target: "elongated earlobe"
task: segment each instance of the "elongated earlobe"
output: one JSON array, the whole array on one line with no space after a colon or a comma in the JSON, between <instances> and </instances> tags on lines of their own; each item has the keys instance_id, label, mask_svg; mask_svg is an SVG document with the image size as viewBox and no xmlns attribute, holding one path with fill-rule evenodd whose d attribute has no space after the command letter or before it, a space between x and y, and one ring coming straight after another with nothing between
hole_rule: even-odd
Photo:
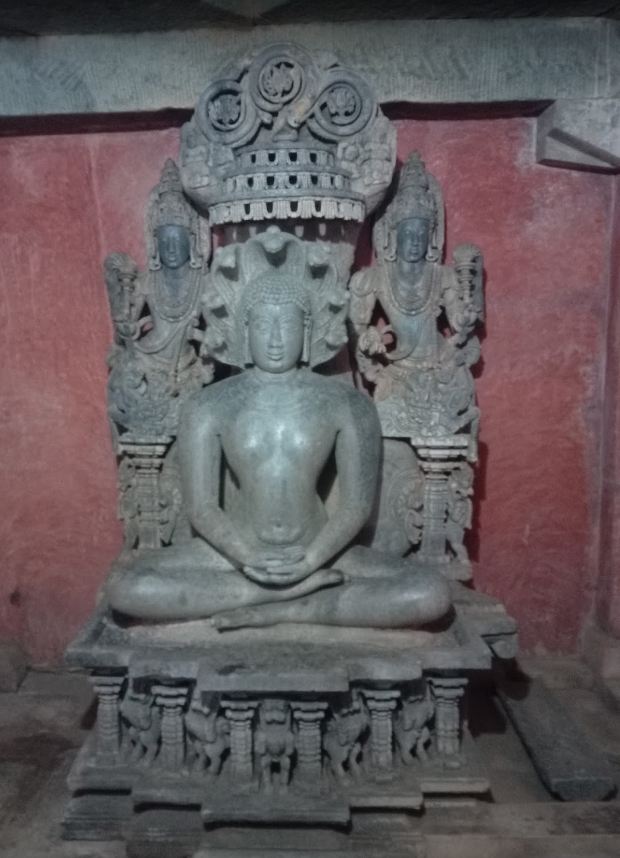
<instances>
[{"instance_id":1,"label":"elongated earlobe","mask_svg":"<svg viewBox=\"0 0 620 858\"><path fill-rule=\"evenodd\" d=\"M243 363L244 367L251 366L253 362L250 349L249 338L249 327L247 319L244 324L243 333L244 331Z\"/></svg>"},{"instance_id":2,"label":"elongated earlobe","mask_svg":"<svg viewBox=\"0 0 620 858\"><path fill-rule=\"evenodd\" d=\"M310 360L311 331L311 319L307 316L304 322L304 336L302 353L301 358L301 362L304 364L309 364Z\"/></svg>"},{"instance_id":3,"label":"elongated earlobe","mask_svg":"<svg viewBox=\"0 0 620 858\"><path fill-rule=\"evenodd\" d=\"M189 264L191 268L202 268L202 260L199 253L198 242L198 238L194 232L190 232L190 257Z\"/></svg>"}]
</instances>

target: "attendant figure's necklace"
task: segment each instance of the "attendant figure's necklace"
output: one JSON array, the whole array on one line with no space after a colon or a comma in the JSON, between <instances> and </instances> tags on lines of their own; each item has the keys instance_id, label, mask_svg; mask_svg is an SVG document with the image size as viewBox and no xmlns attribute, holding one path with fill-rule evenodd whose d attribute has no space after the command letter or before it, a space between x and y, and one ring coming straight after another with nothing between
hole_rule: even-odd
<instances>
[{"instance_id":1,"label":"attendant figure's necklace","mask_svg":"<svg viewBox=\"0 0 620 858\"><path fill-rule=\"evenodd\" d=\"M434 266L426 261L421 278L414 284L409 283L403 284L395 264L389 265L389 276L390 294L396 306L405 314L414 315L428 308L433 296L433 282Z\"/></svg>"},{"instance_id":2,"label":"attendant figure's necklace","mask_svg":"<svg viewBox=\"0 0 620 858\"><path fill-rule=\"evenodd\" d=\"M173 322L179 322L190 312L194 305L200 283L200 269L190 268L185 277L177 277L176 289L172 290L166 286L166 269L162 268L154 272L154 279L157 314L166 321Z\"/></svg>"}]
</instances>

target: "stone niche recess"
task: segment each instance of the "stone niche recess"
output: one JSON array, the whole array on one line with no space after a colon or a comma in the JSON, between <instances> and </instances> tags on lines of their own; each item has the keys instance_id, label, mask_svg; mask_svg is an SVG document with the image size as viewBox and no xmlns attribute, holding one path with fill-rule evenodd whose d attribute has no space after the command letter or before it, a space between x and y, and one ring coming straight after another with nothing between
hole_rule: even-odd
<instances>
[{"instance_id":1,"label":"stone niche recess","mask_svg":"<svg viewBox=\"0 0 620 858\"><path fill-rule=\"evenodd\" d=\"M68 776L72 795L63 821L66 838L121 839L159 849L164 840L197 843L218 825L295 825L355 829L355 811L420 811L427 795L471 796L490 790L468 730L465 709L469 677L516 653L516 625L499 603L473 590L464 536L470 525L480 419L471 370L481 356L477 330L484 318L483 254L475 244L458 244L449 263L444 258L444 205L441 187L414 151L395 175L395 131L378 106L371 83L327 53L276 43L230 63L206 87L181 135L179 162L167 160L146 207L147 268L142 272L126 253L112 252L103 265L115 335L109 358L108 407L117 455L124 546L102 590L94 616L66 652L69 665L89 671L98 699L97 723ZM350 276L361 226L372 217L374 262Z\"/></svg>"}]
</instances>

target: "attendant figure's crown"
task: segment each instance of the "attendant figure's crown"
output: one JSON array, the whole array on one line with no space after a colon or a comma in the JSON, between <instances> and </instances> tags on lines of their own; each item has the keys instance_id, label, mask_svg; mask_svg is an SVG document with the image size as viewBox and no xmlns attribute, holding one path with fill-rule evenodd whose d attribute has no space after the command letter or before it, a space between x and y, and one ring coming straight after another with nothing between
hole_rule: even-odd
<instances>
[{"instance_id":1,"label":"attendant figure's crown","mask_svg":"<svg viewBox=\"0 0 620 858\"><path fill-rule=\"evenodd\" d=\"M178 167L172 159L167 159L162 170L159 183L154 190L152 201L152 224L155 229L159 226L174 224L190 228L192 224L191 210L184 194Z\"/></svg>"},{"instance_id":2,"label":"attendant figure's crown","mask_svg":"<svg viewBox=\"0 0 620 858\"><path fill-rule=\"evenodd\" d=\"M430 226L426 260L436 262L442 258L445 238L445 216L442 191L435 177L428 172L418 152L413 152L401 169L395 194L382 216L375 225L373 232L373 242L378 259L382 262L392 262L396 257L396 232L398 224L404 220L417 217L427 219Z\"/></svg>"},{"instance_id":3,"label":"attendant figure's crown","mask_svg":"<svg viewBox=\"0 0 620 858\"><path fill-rule=\"evenodd\" d=\"M210 84L200 98L193 119L183 128L182 177L186 193L208 211L211 224L281 219L339 219L361 221L378 204L390 183L395 159L395 132L381 112L370 88L360 76L342 66L332 57L323 54L314 58L298 46L285 44L269 47L252 58L227 65L220 79Z\"/></svg>"},{"instance_id":4,"label":"attendant figure's crown","mask_svg":"<svg viewBox=\"0 0 620 858\"><path fill-rule=\"evenodd\" d=\"M438 207L436 196L430 186L430 177L419 154L415 151L408 159L401 171L396 196L390 207L390 221L395 225L406 219L416 217L428 219L433 226L437 221Z\"/></svg>"},{"instance_id":5,"label":"attendant figure's crown","mask_svg":"<svg viewBox=\"0 0 620 858\"><path fill-rule=\"evenodd\" d=\"M167 159L161 172L159 181L150 194L145 225L145 234L149 266L153 271L161 268L156 232L159 227L173 225L185 227L190 232L191 248L190 265L196 268L201 267L203 259L208 257L210 250L210 235L207 222L203 223L195 209L185 195L181 181L179 169L173 159Z\"/></svg>"}]
</instances>

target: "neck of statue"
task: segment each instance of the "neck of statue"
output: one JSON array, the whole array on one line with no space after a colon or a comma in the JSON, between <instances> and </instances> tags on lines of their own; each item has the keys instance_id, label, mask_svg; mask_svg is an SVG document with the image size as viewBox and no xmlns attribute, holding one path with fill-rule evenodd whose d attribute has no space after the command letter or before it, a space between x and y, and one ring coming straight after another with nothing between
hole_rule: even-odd
<instances>
[{"instance_id":1,"label":"neck of statue","mask_svg":"<svg viewBox=\"0 0 620 858\"><path fill-rule=\"evenodd\" d=\"M190 270L189 260L179 267L172 268L162 265L161 269L167 279L172 280L185 278Z\"/></svg>"},{"instance_id":2,"label":"neck of statue","mask_svg":"<svg viewBox=\"0 0 620 858\"><path fill-rule=\"evenodd\" d=\"M414 262L407 261L397 257L397 271L400 278L409 282L414 282L423 276L427 262L424 258Z\"/></svg>"},{"instance_id":3,"label":"neck of statue","mask_svg":"<svg viewBox=\"0 0 620 858\"><path fill-rule=\"evenodd\" d=\"M295 378L304 368L303 366L296 366L282 372L271 372L261 369L257 365L252 365L247 371L251 373L255 379L261 383L285 383Z\"/></svg>"}]
</instances>

